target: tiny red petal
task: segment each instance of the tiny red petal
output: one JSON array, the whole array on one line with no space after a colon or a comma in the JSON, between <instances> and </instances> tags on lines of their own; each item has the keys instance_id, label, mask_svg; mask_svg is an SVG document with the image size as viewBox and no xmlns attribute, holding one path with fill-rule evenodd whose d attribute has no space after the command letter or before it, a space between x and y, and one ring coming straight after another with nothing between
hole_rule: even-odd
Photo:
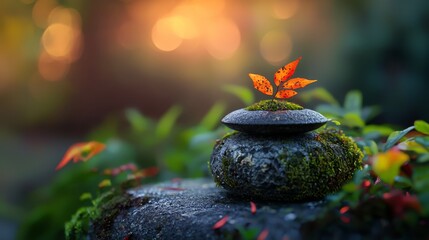
<instances>
[{"instance_id":1,"label":"tiny red petal","mask_svg":"<svg viewBox=\"0 0 429 240\"><path fill-rule=\"evenodd\" d=\"M224 226L227 222L229 218L228 214L227 216L226 214L225 216L213 225L212 229L217 230L215 229L219 229Z\"/></svg>"},{"instance_id":2,"label":"tiny red petal","mask_svg":"<svg viewBox=\"0 0 429 240\"><path fill-rule=\"evenodd\" d=\"M341 208L340 208L339 212L342 214L343 214L349 211L350 207L349 209L349 206L345 206Z\"/></svg>"},{"instance_id":3,"label":"tiny red petal","mask_svg":"<svg viewBox=\"0 0 429 240\"><path fill-rule=\"evenodd\" d=\"M254 214L256 213L257 207L256 209L256 204L255 203L251 201L250 204L251 213Z\"/></svg>"},{"instance_id":4,"label":"tiny red petal","mask_svg":"<svg viewBox=\"0 0 429 240\"><path fill-rule=\"evenodd\" d=\"M371 186L371 182L368 180L364 180L362 183L362 187L367 188Z\"/></svg>"},{"instance_id":5,"label":"tiny red petal","mask_svg":"<svg viewBox=\"0 0 429 240\"><path fill-rule=\"evenodd\" d=\"M267 229L265 229L258 235L257 240L265 240L269 234L269 230Z\"/></svg>"}]
</instances>

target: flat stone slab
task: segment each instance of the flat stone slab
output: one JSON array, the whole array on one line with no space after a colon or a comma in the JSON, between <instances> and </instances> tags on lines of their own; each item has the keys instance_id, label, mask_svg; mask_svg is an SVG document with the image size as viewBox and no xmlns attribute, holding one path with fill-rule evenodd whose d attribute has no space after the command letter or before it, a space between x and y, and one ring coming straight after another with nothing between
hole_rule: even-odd
<instances>
[{"instance_id":1,"label":"flat stone slab","mask_svg":"<svg viewBox=\"0 0 429 240\"><path fill-rule=\"evenodd\" d=\"M238 131L253 134L278 135L285 134L302 133L317 129L327 123L328 119L319 113L310 109L296 110L266 111L251 111L244 109L239 109L228 114L220 121L230 128Z\"/></svg>"},{"instance_id":2,"label":"flat stone slab","mask_svg":"<svg viewBox=\"0 0 429 240\"><path fill-rule=\"evenodd\" d=\"M262 230L267 230L269 233L266 239L302 239L300 228L303 223L313 220L321 211L325 205L325 201L321 201L302 203L275 203L255 201L257 208L256 214L252 214L250 208L250 200L238 200L229 197L226 191L215 186L211 179L199 179L197 180L184 180L144 186L127 191L131 195L129 207L121 210L110 222L109 230L104 226L100 226L94 223L89 235L89 239L98 239L100 231L104 231L103 236L109 236L109 239L172 239L176 240L209 239L246 239L256 239ZM212 229L213 225L226 215L230 218L224 226L217 230ZM244 234L251 237L244 238Z\"/></svg>"}]
</instances>

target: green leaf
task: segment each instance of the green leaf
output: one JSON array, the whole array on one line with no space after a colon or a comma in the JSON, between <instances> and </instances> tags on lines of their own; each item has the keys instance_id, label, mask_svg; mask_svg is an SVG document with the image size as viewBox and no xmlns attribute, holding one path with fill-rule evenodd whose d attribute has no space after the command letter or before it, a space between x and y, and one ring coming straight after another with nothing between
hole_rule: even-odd
<instances>
[{"instance_id":1,"label":"green leaf","mask_svg":"<svg viewBox=\"0 0 429 240\"><path fill-rule=\"evenodd\" d=\"M162 116L157 125L155 131L155 136L158 141L166 138L171 132L182 110L179 106L173 106Z\"/></svg>"},{"instance_id":2,"label":"green leaf","mask_svg":"<svg viewBox=\"0 0 429 240\"><path fill-rule=\"evenodd\" d=\"M230 85L224 85L222 89L226 92L230 93L235 96L239 98L246 106L249 105L251 105L254 101L254 96L252 91L245 87L240 86L236 85L228 84Z\"/></svg>"},{"instance_id":3,"label":"green leaf","mask_svg":"<svg viewBox=\"0 0 429 240\"><path fill-rule=\"evenodd\" d=\"M422 154L418 156L417 161L419 163L424 163L429 162L429 153L424 153L426 154Z\"/></svg>"},{"instance_id":4,"label":"green leaf","mask_svg":"<svg viewBox=\"0 0 429 240\"><path fill-rule=\"evenodd\" d=\"M393 130L391 127L383 125L368 125L363 128L363 135L368 136L374 136L374 138L381 137L389 136L393 131Z\"/></svg>"},{"instance_id":5,"label":"green leaf","mask_svg":"<svg viewBox=\"0 0 429 240\"><path fill-rule=\"evenodd\" d=\"M349 112L345 114L342 121L342 124L348 127L352 128L356 127L361 128L365 126L365 124L363 120L361 118L358 113L353 112Z\"/></svg>"},{"instance_id":6,"label":"green leaf","mask_svg":"<svg viewBox=\"0 0 429 240\"><path fill-rule=\"evenodd\" d=\"M92 194L88 192L84 192L86 193L81 194L80 199L81 201L86 200L91 200L92 198Z\"/></svg>"},{"instance_id":7,"label":"green leaf","mask_svg":"<svg viewBox=\"0 0 429 240\"><path fill-rule=\"evenodd\" d=\"M412 182L409 178L401 176L395 176L394 181L394 185L395 187L404 188L410 187L412 186Z\"/></svg>"},{"instance_id":8,"label":"green leaf","mask_svg":"<svg viewBox=\"0 0 429 240\"><path fill-rule=\"evenodd\" d=\"M425 147L425 148L429 148L429 136L426 136L422 137L416 137L415 140L417 143Z\"/></svg>"},{"instance_id":9,"label":"green leaf","mask_svg":"<svg viewBox=\"0 0 429 240\"><path fill-rule=\"evenodd\" d=\"M419 165L414 168L414 169L412 177L414 185L415 190L419 192L429 192L429 173L428 175L429 169L429 165Z\"/></svg>"},{"instance_id":10,"label":"green leaf","mask_svg":"<svg viewBox=\"0 0 429 240\"><path fill-rule=\"evenodd\" d=\"M429 135L429 123L426 122L422 120L418 120L414 122L415 129L420 132L424 134Z\"/></svg>"},{"instance_id":11,"label":"green leaf","mask_svg":"<svg viewBox=\"0 0 429 240\"><path fill-rule=\"evenodd\" d=\"M221 118L225 111L225 107L226 108L224 103L215 103L203 118L199 125L203 127L208 130L212 130L213 128L217 126L220 121Z\"/></svg>"},{"instance_id":12,"label":"green leaf","mask_svg":"<svg viewBox=\"0 0 429 240\"><path fill-rule=\"evenodd\" d=\"M316 109L316 110L324 115L330 116L332 117L339 118L343 116L343 112L344 113L342 108L338 106L325 104L320 104Z\"/></svg>"},{"instance_id":13,"label":"green leaf","mask_svg":"<svg viewBox=\"0 0 429 240\"><path fill-rule=\"evenodd\" d=\"M364 149L366 153L366 154L370 155L374 155L378 153L378 147L376 143L372 140L369 140L364 143L366 143L366 147L365 145Z\"/></svg>"},{"instance_id":14,"label":"green leaf","mask_svg":"<svg viewBox=\"0 0 429 240\"><path fill-rule=\"evenodd\" d=\"M426 216L429 215L429 192L423 192L425 193L418 194L418 199L421 205L423 210L423 214Z\"/></svg>"},{"instance_id":15,"label":"green leaf","mask_svg":"<svg viewBox=\"0 0 429 240\"><path fill-rule=\"evenodd\" d=\"M372 119L378 115L379 115L381 111L381 107L379 106L366 106L368 107L363 107L363 109L361 111L361 117L366 121L368 121Z\"/></svg>"},{"instance_id":16,"label":"green leaf","mask_svg":"<svg viewBox=\"0 0 429 240\"><path fill-rule=\"evenodd\" d=\"M335 106L339 106L339 104L336 100L326 89L322 88L315 88L315 89L303 92L299 95L298 96L305 102L309 102L313 100L320 100Z\"/></svg>"},{"instance_id":17,"label":"green leaf","mask_svg":"<svg viewBox=\"0 0 429 240\"><path fill-rule=\"evenodd\" d=\"M391 148L402 138L407 134L416 128L413 126L412 126L400 131L395 131L390 134L383 149L383 151L386 151Z\"/></svg>"},{"instance_id":18,"label":"green leaf","mask_svg":"<svg viewBox=\"0 0 429 240\"><path fill-rule=\"evenodd\" d=\"M351 113L349 112L356 113L360 116L360 115L362 108L362 95L360 91L355 90L353 91L348 92L345 98L344 105L344 109L346 113Z\"/></svg>"},{"instance_id":19,"label":"green leaf","mask_svg":"<svg viewBox=\"0 0 429 240\"><path fill-rule=\"evenodd\" d=\"M99 188L103 188L111 186L112 184L110 179L105 179L101 181L98 186Z\"/></svg>"},{"instance_id":20,"label":"green leaf","mask_svg":"<svg viewBox=\"0 0 429 240\"><path fill-rule=\"evenodd\" d=\"M150 128L150 120L143 116L138 110L134 109L128 109L125 111L125 115L127 119L130 123L133 130L137 132L142 132L149 128Z\"/></svg>"}]
</instances>

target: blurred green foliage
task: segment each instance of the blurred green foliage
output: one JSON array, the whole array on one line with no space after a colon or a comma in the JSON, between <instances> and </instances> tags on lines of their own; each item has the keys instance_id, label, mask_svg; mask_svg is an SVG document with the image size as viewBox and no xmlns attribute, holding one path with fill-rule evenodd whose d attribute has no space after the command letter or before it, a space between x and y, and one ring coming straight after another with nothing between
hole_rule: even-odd
<instances>
[{"instance_id":1,"label":"blurred green foliage","mask_svg":"<svg viewBox=\"0 0 429 240\"><path fill-rule=\"evenodd\" d=\"M219 125L221 117L225 114L226 104L219 102L213 105L196 125L185 127L177 123L183 108L174 105L158 120L150 119L136 109L126 109L122 118L109 118L89 135L89 139L105 142L107 149L86 163L69 166L61 170L51 185L34 193L36 208L28 214L28 218L21 228L19 239L58 239L64 237L64 223L70 220L72 214L76 212L71 222L67 225L69 229L84 223L77 220L81 219L87 222L93 218L100 203L99 197L104 198L106 190L98 188L98 184L107 178L100 173L104 169L111 168L130 163L136 164L140 168L157 167L161 170L157 177L144 178L142 183L178 178L209 177L207 165L215 141L225 135L229 130ZM362 106L362 94L358 91L352 91L347 94L342 105L327 91L321 88L305 91L298 100L308 103L315 102L321 103L316 109L332 120L324 128L339 128L348 135L353 137L365 154L365 166L355 174L353 181L345 185L342 191L330 197L331 205L330 209L335 209L344 205L358 209L368 200L374 198L383 199L383 194L390 193L394 190L403 191L417 196L423 209L421 213L413 213L413 220L429 216L429 178L427 174L429 161L429 124L423 120L416 121L414 126L396 132L395 126L368 124L381 110L376 106ZM396 175L394 184L390 187L384 183L377 184L371 167L373 156L389 150L393 147L398 148L410 154L410 163L413 168L413 175ZM236 86L228 86L225 91L230 92L246 104L254 97L247 89ZM129 181L125 172L111 178L112 189L124 189L124 182ZM91 200L91 205L85 205L83 201ZM417 130L420 135L408 135ZM366 182L372 187L362 187ZM254 235L254 231L249 231L249 235Z\"/></svg>"}]
</instances>

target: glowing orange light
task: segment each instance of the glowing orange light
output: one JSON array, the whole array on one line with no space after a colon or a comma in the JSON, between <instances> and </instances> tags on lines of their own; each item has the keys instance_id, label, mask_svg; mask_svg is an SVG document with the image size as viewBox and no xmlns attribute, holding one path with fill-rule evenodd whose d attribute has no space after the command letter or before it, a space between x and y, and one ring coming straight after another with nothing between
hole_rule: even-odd
<instances>
[{"instance_id":1,"label":"glowing orange light","mask_svg":"<svg viewBox=\"0 0 429 240\"><path fill-rule=\"evenodd\" d=\"M39 72L43 79L51 81L56 81L62 79L68 72L70 67L70 63L66 60L64 59L53 59L50 55L43 51L39 56L38 67Z\"/></svg>"},{"instance_id":2,"label":"glowing orange light","mask_svg":"<svg viewBox=\"0 0 429 240\"><path fill-rule=\"evenodd\" d=\"M55 7L50 13L48 17L48 22L49 24L60 23L64 24L68 26L79 27L80 29L81 23L81 19L80 15L75 9L69 8L59 7Z\"/></svg>"},{"instance_id":3,"label":"glowing orange light","mask_svg":"<svg viewBox=\"0 0 429 240\"><path fill-rule=\"evenodd\" d=\"M297 11L299 4L297 0L276 0L273 4L272 6L273 16L279 19L287 19L292 17Z\"/></svg>"},{"instance_id":4,"label":"glowing orange light","mask_svg":"<svg viewBox=\"0 0 429 240\"><path fill-rule=\"evenodd\" d=\"M223 0L193 0L192 2L196 12L197 13L201 16L205 17L205 18L209 17L213 17L221 14L223 11L225 7L225 1Z\"/></svg>"},{"instance_id":5,"label":"glowing orange light","mask_svg":"<svg viewBox=\"0 0 429 240\"><path fill-rule=\"evenodd\" d=\"M233 55L240 45L241 39L241 35L239 30L236 24L228 19L224 18L218 18L220 19L215 19L207 26L205 34L206 34L206 48L210 54L214 57L218 59L225 59L230 57Z\"/></svg>"},{"instance_id":6,"label":"glowing orange light","mask_svg":"<svg viewBox=\"0 0 429 240\"><path fill-rule=\"evenodd\" d=\"M158 20L152 29L152 40L155 46L159 49L163 51L172 51L179 47L182 43L182 39L174 33L174 19L170 18L163 18L159 20Z\"/></svg>"},{"instance_id":7,"label":"glowing orange light","mask_svg":"<svg viewBox=\"0 0 429 240\"><path fill-rule=\"evenodd\" d=\"M72 51L73 46L76 35L75 31L70 26L63 24L59 23L55 23L50 25L45 31L42 36L42 44L46 52L50 55L54 57L67 57Z\"/></svg>"},{"instance_id":8,"label":"glowing orange light","mask_svg":"<svg viewBox=\"0 0 429 240\"><path fill-rule=\"evenodd\" d=\"M38 0L34 5L32 11L32 15L34 23L39 27L45 27L47 24L47 22L49 14L57 5L55 0Z\"/></svg>"},{"instance_id":9,"label":"glowing orange light","mask_svg":"<svg viewBox=\"0 0 429 240\"><path fill-rule=\"evenodd\" d=\"M285 59L289 57L292 49L292 41L288 34L282 31L272 31L265 34L260 43L260 50L261 54L266 61L274 65L284 61Z\"/></svg>"}]
</instances>

